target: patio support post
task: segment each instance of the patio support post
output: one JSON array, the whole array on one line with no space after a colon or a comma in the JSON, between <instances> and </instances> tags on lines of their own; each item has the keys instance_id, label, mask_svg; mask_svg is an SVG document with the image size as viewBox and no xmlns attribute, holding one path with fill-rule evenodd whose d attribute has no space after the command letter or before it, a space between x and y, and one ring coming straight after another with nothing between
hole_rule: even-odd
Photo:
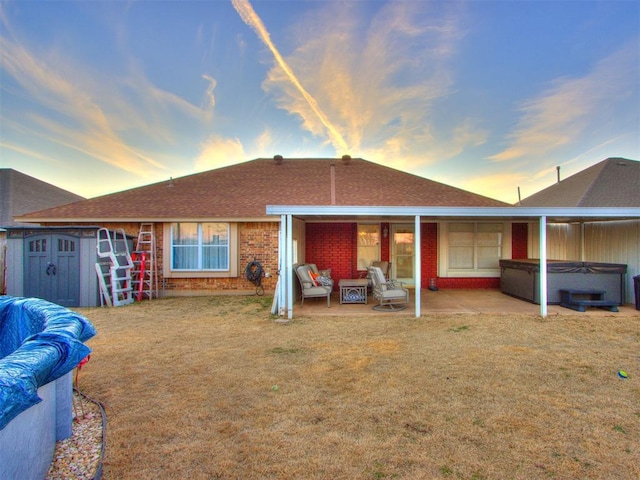
<instances>
[{"instance_id":1,"label":"patio support post","mask_svg":"<svg viewBox=\"0 0 640 480\"><path fill-rule=\"evenodd\" d=\"M282 214L280 219L279 242L278 256L279 278L276 287L275 293L277 300L278 315L282 317L286 315L287 319L291 319L293 314L292 310L293 306L292 259L292 245L293 247L291 227L292 225L291 215Z\"/></svg>"},{"instance_id":2,"label":"patio support post","mask_svg":"<svg viewBox=\"0 0 640 480\"><path fill-rule=\"evenodd\" d=\"M539 223L539 248L540 270L540 312L542 317L546 319L547 313L547 301L548 297L547 292L547 249L546 226L546 216L541 216Z\"/></svg>"},{"instance_id":3,"label":"patio support post","mask_svg":"<svg viewBox=\"0 0 640 480\"><path fill-rule=\"evenodd\" d=\"M415 296L415 317L420 319L421 315L421 308L420 310L421 302L421 240L420 215L415 215L414 242L414 260L415 264L414 268Z\"/></svg>"},{"instance_id":4,"label":"patio support post","mask_svg":"<svg viewBox=\"0 0 640 480\"><path fill-rule=\"evenodd\" d=\"M292 226L292 215L288 214L286 217L286 246L287 244L286 253L286 275L288 279L287 285L287 318L292 320L293 316L293 249Z\"/></svg>"},{"instance_id":5,"label":"patio support post","mask_svg":"<svg viewBox=\"0 0 640 480\"><path fill-rule=\"evenodd\" d=\"M280 215L280 224L278 245L279 257L278 267L279 269L279 277L277 287L278 311L278 316L284 316L284 312L286 307L286 295L287 289L286 287L288 280L286 272L286 252L287 248L286 241L286 215Z\"/></svg>"},{"instance_id":6,"label":"patio support post","mask_svg":"<svg viewBox=\"0 0 640 480\"><path fill-rule=\"evenodd\" d=\"M281 316L282 314L282 284L283 280L280 274L283 266L283 251L282 232L282 215L281 217L278 230L278 241L277 252L278 256L277 265L277 281L275 287L273 304L272 302L271 314Z\"/></svg>"}]
</instances>

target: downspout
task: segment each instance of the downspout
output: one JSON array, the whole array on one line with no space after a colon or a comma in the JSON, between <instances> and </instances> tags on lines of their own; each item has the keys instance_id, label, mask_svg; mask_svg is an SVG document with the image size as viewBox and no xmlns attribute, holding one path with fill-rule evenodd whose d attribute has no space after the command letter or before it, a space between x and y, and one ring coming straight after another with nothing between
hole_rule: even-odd
<instances>
[{"instance_id":1,"label":"downspout","mask_svg":"<svg viewBox=\"0 0 640 480\"><path fill-rule=\"evenodd\" d=\"M540 273L540 312L542 317L546 319L547 313L547 301L548 297L547 292L547 255L546 222L546 216L541 216L539 222L539 241Z\"/></svg>"},{"instance_id":2,"label":"downspout","mask_svg":"<svg viewBox=\"0 0 640 480\"><path fill-rule=\"evenodd\" d=\"M421 240L420 215L415 215L414 250L415 251L414 258L415 265L414 269L415 295L415 318L421 318Z\"/></svg>"}]
</instances>

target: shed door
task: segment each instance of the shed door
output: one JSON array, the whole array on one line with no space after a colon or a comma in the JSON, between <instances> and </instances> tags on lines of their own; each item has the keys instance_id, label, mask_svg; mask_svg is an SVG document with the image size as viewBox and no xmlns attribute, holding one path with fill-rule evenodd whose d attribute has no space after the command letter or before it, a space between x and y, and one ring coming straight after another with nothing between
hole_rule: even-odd
<instances>
[{"instance_id":1,"label":"shed door","mask_svg":"<svg viewBox=\"0 0 640 480\"><path fill-rule=\"evenodd\" d=\"M79 278L80 273L79 256L79 239L68 235L50 234L25 238L25 277L24 296L41 298L65 306L79 306L80 291Z\"/></svg>"}]
</instances>

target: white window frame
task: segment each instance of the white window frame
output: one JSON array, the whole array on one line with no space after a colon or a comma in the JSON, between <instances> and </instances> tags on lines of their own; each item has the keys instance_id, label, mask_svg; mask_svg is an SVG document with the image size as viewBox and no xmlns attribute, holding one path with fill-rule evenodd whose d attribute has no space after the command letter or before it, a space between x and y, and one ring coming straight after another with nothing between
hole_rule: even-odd
<instances>
[{"instance_id":1,"label":"white window frame","mask_svg":"<svg viewBox=\"0 0 640 480\"><path fill-rule=\"evenodd\" d=\"M357 242L357 270L366 270L370 265L372 261L377 261L381 260L381 225L378 223L363 223L357 223L357 233L358 237ZM362 265L360 259L361 261L361 248L359 236L360 228L362 226L372 226L377 228L378 240L376 247L377 247L376 258L372 258L367 265Z\"/></svg>"},{"instance_id":2,"label":"white window frame","mask_svg":"<svg viewBox=\"0 0 640 480\"><path fill-rule=\"evenodd\" d=\"M476 235L477 231L477 225L482 224L503 224L503 230L501 252L499 259L511 258L512 250L512 245L511 222L499 222L493 221L479 222L459 220L461 221L440 222L438 230L439 240L438 265L439 269L438 276L448 278L458 277L465 278L489 278L500 277L500 268L480 269L475 266L473 269L451 269L449 265L449 228L450 224L456 224L465 223L474 225L474 250L478 248ZM477 263L477 256L474 252L474 257Z\"/></svg>"},{"instance_id":3,"label":"white window frame","mask_svg":"<svg viewBox=\"0 0 640 480\"><path fill-rule=\"evenodd\" d=\"M163 257L166 261L163 262L163 274L165 278L225 278L238 276L238 231L237 224L228 222L210 221L191 222L189 221L177 221L164 224L163 233ZM193 270L173 269L173 248L172 225L178 223L195 223L199 225L206 223L220 223L227 224L228 230L228 268L223 270Z\"/></svg>"}]
</instances>

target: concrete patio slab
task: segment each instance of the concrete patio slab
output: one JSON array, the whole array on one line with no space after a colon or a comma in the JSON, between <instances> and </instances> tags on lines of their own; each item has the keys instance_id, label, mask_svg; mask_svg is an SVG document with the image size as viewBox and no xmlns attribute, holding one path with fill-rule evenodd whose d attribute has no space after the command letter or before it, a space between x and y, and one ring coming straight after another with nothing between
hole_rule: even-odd
<instances>
[{"instance_id":1,"label":"concrete patio slab","mask_svg":"<svg viewBox=\"0 0 640 480\"><path fill-rule=\"evenodd\" d=\"M421 314L425 316L433 314L475 314L479 313L494 314L521 314L540 315L540 305L531 303L505 294L497 289L475 289L471 290L457 289L435 291L421 290ZM373 310L376 300L369 296L367 304L340 304L338 292L333 292L331 299L331 307L327 308L325 299L306 299L303 307L298 300L294 305L294 317L310 315L337 316L382 315L415 316L415 292L410 289L410 299L406 309L399 312L383 313ZM586 312L580 312L557 305L548 305L548 316L601 316L605 317L614 316L640 316L640 311L636 310L634 305L629 304L619 307L619 312L611 312L607 310L596 308L588 308Z\"/></svg>"}]
</instances>

